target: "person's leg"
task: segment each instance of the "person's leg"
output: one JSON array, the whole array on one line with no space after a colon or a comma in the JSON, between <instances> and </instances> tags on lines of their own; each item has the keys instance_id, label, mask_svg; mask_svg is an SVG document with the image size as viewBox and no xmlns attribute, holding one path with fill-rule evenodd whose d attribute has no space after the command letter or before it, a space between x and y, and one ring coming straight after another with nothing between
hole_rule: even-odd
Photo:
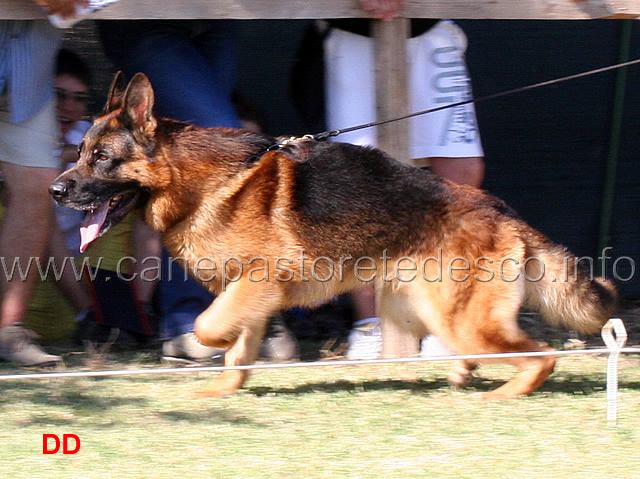
<instances>
[{"instance_id":1,"label":"person's leg","mask_svg":"<svg viewBox=\"0 0 640 479\"><path fill-rule=\"evenodd\" d=\"M327 123L329 130L353 126L375 120L375 83L372 39L339 30L333 30L325 41L325 74ZM464 57L466 38L460 28L451 22L441 22L426 33L409 41L408 54L411 111L419 111L463 100L471 97L470 83ZM466 105L459 108L425 115L412 119L410 126L410 152L413 158L429 157L432 171L455 182L480 186L484 177L484 160L473 105ZM352 292L355 320L367 324L375 314L375 296L369 287ZM368 128L340 136L337 140L361 144L377 145L376 128Z\"/></svg>"},{"instance_id":2,"label":"person's leg","mask_svg":"<svg viewBox=\"0 0 640 479\"><path fill-rule=\"evenodd\" d=\"M87 285L91 291L94 301L93 307L97 322L100 327L91 332L88 339L100 342L108 337L111 330L115 328L128 333L139 342L144 342L153 335L154 331L144 306L137 298L132 275L119 271L91 268L92 281ZM116 308L113 303L116 299L118 303Z\"/></svg>"},{"instance_id":3,"label":"person's leg","mask_svg":"<svg viewBox=\"0 0 640 479\"><path fill-rule=\"evenodd\" d=\"M22 324L38 278L38 271L34 262L44 256L52 218L51 202L48 193L48 187L58 174L57 169L24 167L0 161L0 165L5 183L7 202L5 206L5 214L0 227L0 256L8 263L3 271L9 273L0 275L0 358L22 366L49 366L60 362L61 358L46 353L31 341L31 335ZM29 273L22 277L21 270Z\"/></svg>"},{"instance_id":4,"label":"person's leg","mask_svg":"<svg viewBox=\"0 0 640 479\"><path fill-rule=\"evenodd\" d=\"M44 259L53 221L52 203L47 189L59 173L58 159L55 154L58 132L53 98L29 119L18 123L12 123L8 105L11 99L5 94L0 99L0 169L3 178L5 211L0 228L0 256L4 263L0 277L0 358L22 366L50 366L62 361L60 357L47 354L33 342L33 334L26 330L22 324L34 291L39 272L36 262Z\"/></svg>"},{"instance_id":5,"label":"person's leg","mask_svg":"<svg viewBox=\"0 0 640 479\"><path fill-rule=\"evenodd\" d=\"M162 279L158 285L157 303L158 309L162 312L161 319L161 339L169 339L193 331L193 323L196 316L210 305L215 297L204 288L196 283L197 288L191 288L195 282L183 267L183 262L179 259L171 257L167 251L163 249L162 256Z\"/></svg>"},{"instance_id":6,"label":"person's leg","mask_svg":"<svg viewBox=\"0 0 640 479\"><path fill-rule=\"evenodd\" d=\"M472 99L471 84L465 61L467 42L464 32L451 21L441 21L424 34L409 40L408 49L410 107L412 111L420 111ZM484 162L474 105L470 103L413 118L410 123L410 149L412 157L417 160L428 158L432 172L453 182L480 187L484 178ZM450 353L436 336L430 335L422 339L421 354L429 356Z\"/></svg>"},{"instance_id":7,"label":"person's leg","mask_svg":"<svg viewBox=\"0 0 640 479\"><path fill-rule=\"evenodd\" d=\"M474 157L448 158L430 158L430 164L432 172L439 176L446 178L456 183L470 185L476 187L480 187L484 179L485 167L483 157Z\"/></svg>"},{"instance_id":8,"label":"person's leg","mask_svg":"<svg viewBox=\"0 0 640 479\"><path fill-rule=\"evenodd\" d=\"M163 249L162 254L162 277L157 286L157 307L160 319L160 334L163 341L162 352L164 360L204 360L222 356L223 351L219 349L201 345L193 332L196 318L213 302L214 297L208 291L189 276L179 261L171 257L167 251Z\"/></svg>"},{"instance_id":9,"label":"person's leg","mask_svg":"<svg viewBox=\"0 0 640 479\"><path fill-rule=\"evenodd\" d=\"M25 167L4 162L0 162L8 200L5 206L5 214L0 227L0 257L13 264L6 264L8 274L0 275L2 301L0 305L0 327L4 327L15 322L23 320L38 276L34 261L44 256L52 218L52 206L48 193L48 187L58 175L57 169ZM30 265L32 270L25 278L20 278L20 268L25 272Z\"/></svg>"},{"instance_id":10,"label":"person's leg","mask_svg":"<svg viewBox=\"0 0 640 479\"><path fill-rule=\"evenodd\" d=\"M324 44L325 76L325 99L326 119L328 130L340 129L375 121L376 119L374 58L373 41L369 38L337 29L333 29L326 38ZM372 127L343 134L337 137L335 141L364 145L377 146L377 134L376 127Z\"/></svg>"},{"instance_id":11,"label":"person's leg","mask_svg":"<svg viewBox=\"0 0 640 479\"><path fill-rule=\"evenodd\" d=\"M442 21L420 36L410 39L408 45L409 87L410 111L421 111L472 99L471 83L465 61L466 37L461 29L451 21ZM410 152L413 159L429 158L435 160L431 163L444 176L454 181L470 184L478 184L478 175L483 173L483 153L473 102L415 117L410 120ZM439 165L448 159L454 159L448 166ZM463 162L464 158L477 158L471 161L472 165Z\"/></svg>"},{"instance_id":12,"label":"person's leg","mask_svg":"<svg viewBox=\"0 0 640 479\"><path fill-rule=\"evenodd\" d=\"M340 129L375 121L376 115L374 46L370 38L334 28L326 38L324 43L325 75L325 99L326 119L328 130ZM349 338L349 349L346 356L351 359L370 359L377 356L376 348L380 349L381 344L379 322L376 312L374 287L366 286L350 292L353 308L353 328ZM339 135L335 141L345 142L361 145L377 146L377 129L373 127Z\"/></svg>"},{"instance_id":13,"label":"person's leg","mask_svg":"<svg viewBox=\"0 0 640 479\"><path fill-rule=\"evenodd\" d=\"M206 34L201 22L191 21L163 22L163 28L149 29L149 32L132 51L118 59L119 66L130 76L138 72L143 72L148 76L154 88L157 114L191 122L200 126L240 127L240 125L231 102L231 79L235 69L235 34L233 29L225 27L225 21L210 21L211 26ZM205 55L200 45L206 42L207 50Z\"/></svg>"},{"instance_id":14,"label":"person's leg","mask_svg":"<svg viewBox=\"0 0 640 479\"><path fill-rule=\"evenodd\" d=\"M238 44L237 39L239 23L231 20L219 21L201 20L197 22L195 35L193 39L193 43L200 53L206 60L208 70L215 78L220 93L224 96L225 100L231 97L235 85ZM226 103L224 108L229 108L230 104Z\"/></svg>"}]
</instances>

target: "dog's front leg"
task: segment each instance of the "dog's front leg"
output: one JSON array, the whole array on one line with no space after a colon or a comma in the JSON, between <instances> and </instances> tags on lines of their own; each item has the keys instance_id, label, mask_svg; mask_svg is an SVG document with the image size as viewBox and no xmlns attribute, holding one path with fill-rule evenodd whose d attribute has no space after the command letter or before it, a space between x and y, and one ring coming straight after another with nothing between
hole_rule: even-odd
<instances>
[{"instance_id":1,"label":"dog's front leg","mask_svg":"<svg viewBox=\"0 0 640 479\"><path fill-rule=\"evenodd\" d=\"M202 344L228 349L225 355L225 366L251 365L257 358L268 320L272 314L282 308L282 296L279 290L269 283L256 283L244 278L229 286L226 292L220 295L196 320L195 333ZM231 395L243 385L250 373L246 370L231 370L221 373L206 390L198 393L200 397Z\"/></svg>"}]
</instances>

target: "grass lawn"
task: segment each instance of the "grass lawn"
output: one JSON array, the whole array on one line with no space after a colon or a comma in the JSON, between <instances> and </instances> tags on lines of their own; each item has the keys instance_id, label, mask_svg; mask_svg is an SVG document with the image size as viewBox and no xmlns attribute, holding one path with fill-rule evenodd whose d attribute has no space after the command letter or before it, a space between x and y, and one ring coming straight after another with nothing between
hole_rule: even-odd
<instances>
[{"instance_id":1,"label":"grass lawn","mask_svg":"<svg viewBox=\"0 0 640 479\"><path fill-rule=\"evenodd\" d=\"M620 361L618 425L607 426L605 385L606 357L573 356L560 358L556 373L532 397L496 402L475 399L471 393L495 388L514 373L510 367L495 365L481 367L471 390L457 391L446 386L448 363L419 363L349 367L345 366L256 371L240 394L222 399L196 399L193 393L204 388L214 373L190 373L173 375L0 381L0 477L33 478L386 478L617 478L640 478L640 357L628 354ZM82 442L76 455L42 455L42 434L76 434ZM161 366L153 353L111 353L107 368ZM0 375L14 372L6 365L1 366Z\"/></svg>"}]
</instances>

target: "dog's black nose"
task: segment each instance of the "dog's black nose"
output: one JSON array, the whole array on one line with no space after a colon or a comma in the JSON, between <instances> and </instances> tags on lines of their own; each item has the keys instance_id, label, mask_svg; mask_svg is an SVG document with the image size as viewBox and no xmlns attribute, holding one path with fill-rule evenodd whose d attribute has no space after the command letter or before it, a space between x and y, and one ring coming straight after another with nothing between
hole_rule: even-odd
<instances>
[{"instance_id":1,"label":"dog's black nose","mask_svg":"<svg viewBox=\"0 0 640 479\"><path fill-rule=\"evenodd\" d=\"M49 192L55 200L59 200L64 198L68 195L69 187L68 182L55 182L49 186Z\"/></svg>"}]
</instances>

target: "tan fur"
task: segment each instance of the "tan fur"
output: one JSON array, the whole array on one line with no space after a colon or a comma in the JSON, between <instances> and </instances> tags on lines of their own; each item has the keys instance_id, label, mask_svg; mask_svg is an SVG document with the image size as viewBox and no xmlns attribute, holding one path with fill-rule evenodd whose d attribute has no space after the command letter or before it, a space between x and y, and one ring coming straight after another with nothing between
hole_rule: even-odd
<instances>
[{"instance_id":1,"label":"tan fur","mask_svg":"<svg viewBox=\"0 0 640 479\"><path fill-rule=\"evenodd\" d=\"M616 290L611 284L580 273L563 281L563 266L573 261L569 254L520 220L502 202L474 188L458 186L420 170L404 166L376 150L300 139L266 153L272 139L236 130L206 129L152 116L153 93L147 78L138 74L123 93L115 80L105 113L87 133L77 167L63 174L51 188L59 204L84 209L93 208L94 196L103 202L134 184L147 195L142 206L146 221L161 234L172 255L187 260L194 274L218 298L196 320L196 334L204 345L228 348L225 361L228 366L251 364L255 360L268 318L275 312L294 306L314 304L374 281L380 316L412 332L416 339L432 332L456 353L467 354L536 351L543 349L517 326L517 315L522 305L536 306L548 320L587 332L595 332L615 309ZM519 369L515 377L492 393L497 397L512 397L533 392L553 370L555 359L547 357L507 359ZM226 371L219 376L204 395L230 395L245 383L247 371ZM450 377L452 384L465 384L477 362L460 362ZM372 257L372 270L362 269L356 269L356 260ZM412 280L408 268L412 260L423 267ZM193 266L205 257L204 271L193 271ZM545 276L538 281L530 281L539 277L544 264ZM306 270L315 264L315 278Z\"/></svg>"}]
</instances>

